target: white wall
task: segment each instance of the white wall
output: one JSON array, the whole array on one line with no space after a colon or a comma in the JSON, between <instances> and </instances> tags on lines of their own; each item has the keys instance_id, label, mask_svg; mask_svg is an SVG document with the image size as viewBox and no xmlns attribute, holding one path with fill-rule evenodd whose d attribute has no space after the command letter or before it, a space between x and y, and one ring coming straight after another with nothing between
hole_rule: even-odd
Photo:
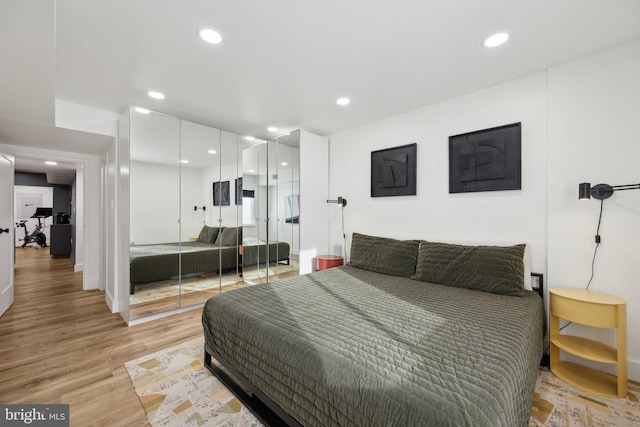
<instances>
[{"instance_id":1,"label":"white wall","mask_svg":"<svg viewBox=\"0 0 640 427\"><path fill-rule=\"evenodd\" d=\"M578 202L577 187L582 182L617 184L640 183L637 164L640 153L640 45L639 41L625 46L552 68L547 71L336 134L330 137L330 195L347 197L349 204L344 210L347 234L358 232L402 238L416 238L504 241L529 241L532 245L532 271L545 273L547 287L586 287L590 275L599 206L598 201ZM636 278L640 275L640 257L634 245L640 238L640 193L636 191L618 192L605 202L601 233L602 239L595 265L595 277L589 289L609 293L627 300L629 378L640 380L640 304L634 296L637 292ZM514 122L522 122L522 191L448 195L448 136ZM418 142L418 179L416 196L370 198L370 151ZM567 332L615 344L614 332L571 325ZM338 209L330 214L330 245L341 243L340 216ZM607 365L595 365L598 369L611 370Z\"/></svg>"},{"instance_id":2,"label":"white wall","mask_svg":"<svg viewBox=\"0 0 640 427\"><path fill-rule=\"evenodd\" d=\"M535 272L546 273L545 168L546 146L546 73L538 74L333 135L330 139L330 192L332 200L341 195L349 201L344 211L348 248L352 232L403 238L418 238L438 240L526 241L532 245L532 267ZM448 194L448 136L507 124L522 122L522 190L457 194ZM417 196L370 198L370 165L371 151L407 144L418 143L417 152ZM335 244L342 244L340 208L333 203L330 207L331 253Z\"/></svg>"},{"instance_id":3,"label":"white wall","mask_svg":"<svg viewBox=\"0 0 640 427\"><path fill-rule=\"evenodd\" d=\"M55 102L55 123L57 127L76 130L115 137L117 137L118 131L117 123L119 115L112 112L56 99Z\"/></svg>"},{"instance_id":4,"label":"white wall","mask_svg":"<svg viewBox=\"0 0 640 427\"><path fill-rule=\"evenodd\" d=\"M300 241L299 270L300 274L306 274L311 272L315 269L316 257L320 255L334 253L329 251L328 218L329 206L326 201L329 197L328 187L329 179L329 146L328 139L300 130Z\"/></svg>"},{"instance_id":5,"label":"white wall","mask_svg":"<svg viewBox=\"0 0 640 427\"><path fill-rule=\"evenodd\" d=\"M42 199L42 203L39 207L53 207L53 188L51 187L30 186L16 185L14 188L14 198L15 216L16 222L23 219L27 219L26 226L26 230L30 236L38 225L38 219L34 218L23 218L19 216L19 205L18 194L32 195L40 196ZM50 242L50 226L53 222L53 216L45 219L41 219L41 222L44 226L42 230L46 237L46 241L49 246ZM22 246L25 235L25 228L20 227L15 229L15 247ZM35 242L28 246L38 246Z\"/></svg>"},{"instance_id":6,"label":"white wall","mask_svg":"<svg viewBox=\"0 0 640 427\"><path fill-rule=\"evenodd\" d=\"M112 312L118 312L119 308L117 296L117 280L118 276L117 245L118 241L116 231L117 217L116 204L117 200L118 182L117 143L113 142L105 155L105 193L103 196L105 209L104 216L105 222L103 225L103 231L106 249L103 255L105 259L105 295L106 301Z\"/></svg>"},{"instance_id":7,"label":"white wall","mask_svg":"<svg viewBox=\"0 0 640 427\"><path fill-rule=\"evenodd\" d=\"M551 287L585 288L591 274L591 263L595 246L594 239L600 205L598 200L578 201L578 183L621 185L640 182L638 163L640 156L640 45L640 41L549 69L549 133L548 180L548 282ZM640 240L640 191L617 191L612 197L604 201L604 209L600 233L602 241L597 254L594 279L588 289L608 293L626 299L627 303L629 377L638 380L640 376L640 301L638 297L640 270L640 253L636 245ZM593 330L573 324L564 331L576 335L581 335L615 344L612 330Z\"/></svg>"},{"instance_id":8,"label":"white wall","mask_svg":"<svg viewBox=\"0 0 640 427\"><path fill-rule=\"evenodd\" d=\"M130 161L130 230L131 242L138 245L155 243L176 242L180 241L180 225L178 221L181 213L180 200L180 185L181 175L179 166L172 166ZM195 176L194 187L199 188L199 176ZM181 177L187 182L191 176L187 173ZM185 181L184 187L189 187Z\"/></svg>"}]
</instances>

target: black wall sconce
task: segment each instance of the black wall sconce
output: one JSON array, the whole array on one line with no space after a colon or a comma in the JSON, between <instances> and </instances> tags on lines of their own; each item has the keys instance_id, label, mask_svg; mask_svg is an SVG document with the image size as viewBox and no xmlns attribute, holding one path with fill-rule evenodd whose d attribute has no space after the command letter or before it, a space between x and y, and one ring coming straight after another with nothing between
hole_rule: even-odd
<instances>
[{"instance_id":1,"label":"black wall sconce","mask_svg":"<svg viewBox=\"0 0 640 427\"><path fill-rule=\"evenodd\" d=\"M194 211L202 210L203 220L203 224L207 225L206 224L206 220L205 216L206 206L198 207L199 206L194 206Z\"/></svg>"},{"instance_id":2,"label":"black wall sconce","mask_svg":"<svg viewBox=\"0 0 640 427\"><path fill-rule=\"evenodd\" d=\"M592 263L591 264L591 276L587 284L586 289L588 290L594 276L595 261L598 248L601 241L601 237L599 233L602 217L604 200L612 196L615 191L629 190L636 189L640 189L640 184L633 184L613 186L606 184L598 184L593 187L591 187L590 183L579 183L579 200L588 200L592 197L600 201L600 209L597 227L595 237L595 246Z\"/></svg>"},{"instance_id":3,"label":"black wall sconce","mask_svg":"<svg viewBox=\"0 0 640 427\"><path fill-rule=\"evenodd\" d=\"M599 200L603 200L608 198L612 196L615 191L627 190L636 189L640 189L640 184L631 184L625 185L611 186L607 184L598 184L593 187L591 187L590 183L579 183L579 200L588 200L592 197Z\"/></svg>"},{"instance_id":4,"label":"black wall sconce","mask_svg":"<svg viewBox=\"0 0 640 427\"><path fill-rule=\"evenodd\" d=\"M327 200L327 203L336 203L341 207L345 207L347 204L347 200L339 196L337 199L338 200Z\"/></svg>"}]
</instances>

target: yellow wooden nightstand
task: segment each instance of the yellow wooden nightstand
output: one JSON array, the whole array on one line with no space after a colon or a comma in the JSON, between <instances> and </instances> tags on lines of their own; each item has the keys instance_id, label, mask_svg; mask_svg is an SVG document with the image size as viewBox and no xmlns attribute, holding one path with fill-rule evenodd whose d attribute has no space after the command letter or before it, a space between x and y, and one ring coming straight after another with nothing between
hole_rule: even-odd
<instances>
[{"instance_id":1,"label":"yellow wooden nightstand","mask_svg":"<svg viewBox=\"0 0 640 427\"><path fill-rule=\"evenodd\" d=\"M626 337L626 300L599 292L569 288L553 288L548 290L550 295L550 349L551 371L558 377L568 383L584 390L609 397L624 397L627 393L627 360ZM617 349L593 340L559 333L559 318L588 326L603 328L616 329ZM560 350L588 360L617 365L617 379L599 371L573 363L560 361Z\"/></svg>"}]
</instances>

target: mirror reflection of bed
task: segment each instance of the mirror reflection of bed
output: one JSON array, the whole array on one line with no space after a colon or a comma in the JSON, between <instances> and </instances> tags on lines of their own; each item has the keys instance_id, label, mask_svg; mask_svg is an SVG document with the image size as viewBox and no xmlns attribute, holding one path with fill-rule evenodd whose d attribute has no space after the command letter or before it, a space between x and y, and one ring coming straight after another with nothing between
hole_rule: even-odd
<instances>
[{"instance_id":1,"label":"mirror reflection of bed","mask_svg":"<svg viewBox=\"0 0 640 427\"><path fill-rule=\"evenodd\" d=\"M238 134L153 112L142 113L130 107L130 176L129 319L133 320L203 304L211 297L234 289L298 275L299 227L298 220L299 170L298 131L284 137L286 144L276 140L271 141L249 140Z\"/></svg>"}]
</instances>

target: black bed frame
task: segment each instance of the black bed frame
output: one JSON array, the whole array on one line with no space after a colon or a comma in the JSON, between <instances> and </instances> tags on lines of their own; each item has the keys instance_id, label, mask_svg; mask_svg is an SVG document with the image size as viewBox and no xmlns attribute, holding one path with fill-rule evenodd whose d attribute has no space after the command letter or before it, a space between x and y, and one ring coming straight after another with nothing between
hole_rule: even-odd
<instances>
[{"instance_id":1,"label":"black bed frame","mask_svg":"<svg viewBox=\"0 0 640 427\"><path fill-rule=\"evenodd\" d=\"M287 413L227 362L214 350L204 342L204 366L218 379L262 422L268 426L303 427L300 423ZM542 273L531 273L531 276L538 278L538 288L533 289L544 300L544 278ZM546 362L548 367L548 356L544 353L541 362L542 367Z\"/></svg>"},{"instance_id":2,"label":"black bed frame","mask_svg":"<svg viewBox=\"0 0 640 427\"><path fill-rule=\"evenodd\" d=\"M302 425L268 397L228 363L216 352L209 347L205 341L204 348L204 366L230 390L261 422L268 426L277 426L302 427Z\"/></svg>"}]
</instances>

